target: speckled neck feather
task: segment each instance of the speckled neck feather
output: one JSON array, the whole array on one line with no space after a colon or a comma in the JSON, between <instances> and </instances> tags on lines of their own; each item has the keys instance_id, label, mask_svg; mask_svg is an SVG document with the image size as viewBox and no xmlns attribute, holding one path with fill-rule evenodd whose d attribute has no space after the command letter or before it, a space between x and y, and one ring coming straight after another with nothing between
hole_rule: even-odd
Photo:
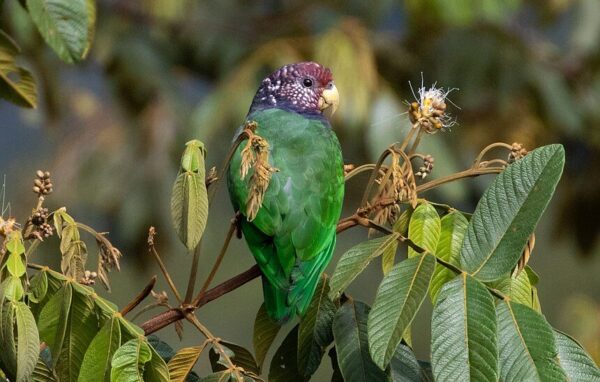
<instances>
[{"instance_id":1,"label":"speckled neck feather","mask_svg":"<svg viewBox=\"0 0 600 382\"><path fill-rule=\"evenodd\" d=\"M290 64L282 67L263 80L253 100L249 113L263 109L276 108L293 111L302 114L313 115L322 115L318 105L319 98L323 90L333 79L331 71L317 63L313 62L302 62L300 63ZM302 84L305 79L309 79L313 82L313 86L307 87Z\"/></svg>"}]
</instances>

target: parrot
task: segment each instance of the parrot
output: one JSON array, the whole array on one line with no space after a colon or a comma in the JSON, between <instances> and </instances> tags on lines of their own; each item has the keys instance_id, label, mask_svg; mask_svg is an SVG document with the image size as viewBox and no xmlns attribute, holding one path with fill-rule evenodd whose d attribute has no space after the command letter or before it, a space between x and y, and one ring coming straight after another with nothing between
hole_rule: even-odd
<instances>
[{"instance_id":1,"label":"parrot","mask_svg":"<svg viewBox=\"0 0 600 382\"><path fill-rule=\"evenodd\" d=\"M332 257L336 241L336 226L341 214L344 195L344 167L340 143L328 120L338 106L339 95L330 70L315 62L301 62L283 66L264 79L256 92L246 117L246 123L256 122L256 133L269 143L269 165L279 170L273 173L264 195L262 205L252 220L246 216L250 175L241 180L242 144L237 148L232 157L227 175L230 198L234 208L240 214L239 225L246 242L261 271L265 310L270 318L281 325L297 315L302 317L310 303L322 274ZM234 141L244 129L243 124L235 134Z\"/></svg>"}]
</instances>

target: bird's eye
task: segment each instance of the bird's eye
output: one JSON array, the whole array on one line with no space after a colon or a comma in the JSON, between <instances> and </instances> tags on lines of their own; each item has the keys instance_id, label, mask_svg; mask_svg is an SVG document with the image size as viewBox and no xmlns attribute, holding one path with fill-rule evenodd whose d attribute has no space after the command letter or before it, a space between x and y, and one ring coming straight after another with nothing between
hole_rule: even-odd
<instances>
[{"instance_id":1,"label":"bird's eye","mask_svg":"<svg viewBox=\"0 0 600 382\"><path fill-rule=\"evenodd\" d=\"M308 88L312 86L313 85L313 81L309 78L305 78L303 81L303 85Z\"/></svg>"}]
</instances>

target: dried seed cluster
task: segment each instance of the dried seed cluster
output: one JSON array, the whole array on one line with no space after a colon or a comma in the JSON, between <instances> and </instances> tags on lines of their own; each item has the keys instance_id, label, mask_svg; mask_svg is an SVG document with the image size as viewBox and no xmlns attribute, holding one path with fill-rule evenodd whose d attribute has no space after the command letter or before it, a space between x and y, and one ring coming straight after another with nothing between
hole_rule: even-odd
<instances>
[{"instance_id":1,"label":"dried seed cluster","mask_svg":"<svg viewBox=\"0 0 600 382\"><path fill-rule=\"evenodd\" d=\"M425 155L423 158L423 164L415 174L415 176L420 178L423 179L427 177L430 174L434 167L434 158L430 155Z\"/></svg>"},{"instance_id":2,"label":"dried seed cluster","mask_svg":"<svg viewBox=\"0 0 600 382\"><path fill-rule=\"evenodd\" d=\"M35 227L35 231L34 235L39 238L46 238L52 236L54 232L53 226L48 223L49 212L47 208L41 207L34 211L29 219L30 223Z\"/></svg>"},{"instance_id":3,"label":"dried seed cluster","mask_svg":"<svg viewBox=\"0 0 600 382\"><path fill-rule=\"evenodd\" d=\"M448 95L453 90L444 90L433 86L427 90L424 86L419 89L419 99L409 105L409 117L415 128L419 128L430 134L433 134L439 131L453 126L456 122L446 111L447 106L445 101Z\"/></svg>"},{"instance_id":4,"label":"dried seed cluster","mask_svg":"<svg viewBox=\"0 0 600 382\"><path fill-rule=\"evenodd\" d=\"M53 192L53 185L50 178L50 172L38 170L36 173L36 177L32 191L40 196L49 194Z\"/></svg>"},{"instance_id":5,"label":"dried seed cluster","mask_svg":"<svg viewBox=\"0 0 600 382\"><path fill-rule=\"evenodd\" d=\"M511 150L508 156L508 163L512 163L524 157L528 152L523 146L522 144L516 142L512 144Z\"/></svg>"}]
</instances>

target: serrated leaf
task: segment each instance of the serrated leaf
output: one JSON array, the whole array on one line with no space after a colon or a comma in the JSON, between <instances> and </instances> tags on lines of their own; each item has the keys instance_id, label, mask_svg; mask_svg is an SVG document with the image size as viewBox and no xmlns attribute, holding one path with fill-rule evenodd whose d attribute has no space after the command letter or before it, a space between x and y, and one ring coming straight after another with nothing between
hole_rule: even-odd
<instances>
[{"instance_id":1,"label":"serrated leaf","mask_svg":"<svg viewBox=\"0 0 600 382\"><path fill-rule=\"evenodd\" d=\"M436 380L443 381L498 381L498 350L496 338L496 332L497 324L493 298L484 285L470 276L463 273L442 287L432 313L432 369Z\"/></svg>"},{"instance_id":2,"label":"serrated leaf","mask_svg":"<svg viewBox=\"0 0 600 382\"><path fill-rule=\"evenodd\" d=\"M40 271L35 274L30 280L30 285L29 289L27 293L29 300L34 303L38 303L42 301L45 297L48 291L48 277L46 272Z\"/></svg>"},{"instance_id":3,"label":"serrated leaf","mask_svg":"<svg viewBox=\"0 0 600 382\"><path fill-rule=\"evenodd\" d=\"M390 382L422 382L422 370L412 350L406 345L400 344L396 349L394 354L390 362Z\"/></svg>"},{"instance_id":4,"label":"serrated leaf","mask_svg":"<svg viewBox=\"0 0 600 382\"><path fill-rule=\"evenodd\" d=\"M84 58L89 48L89 44L91 40L89 24L91 20L88 7L89 7L88 0L26 0L28 10L34 23L46 42L56 53L62 60L68 63L73 63L79 61Z\"/></svg>"},{"instance_id":5,"label":"serrated leaf","mask_svg":"<svg viewBox=\"0 0 600 382\"><path fill-rule=\"evenodd\" d=\"M339 365L340 369L345 381L349 382L360 381L386 381L388 376L372 361L369 351L367 328L367 321L370 308L364 303L351 300L347 300L336 313L333 324L333 330Z\"/></svg>"},{"instance_id":6,"label":"serrated leaf","mask_svg":"<svg viewBox=\"0 0 600 382\"><path fill-rule=\"evenodd\" d=\"M387 367L406 330L414 318L426 296L429 285L436 265L436 261L433 255L427 253L409 258L395 265L390 272L382 281L378 289L373 307L368 318L368 325L369 351L374 362L383 370Z\"/></svg>"},{"instance_id":7,"label":"serrated leaf","mask_svg":"<svg viewBox=\"0 0 600 382\"><path fill-rule=\"evenodd\" d=\"M183 348L178 351L168 363L168 367L171 379L171 382L184 382L199 358L205 346L206 343L201 346Z\"/></svg>"},{"instance_id":8,"label":"serrated leaf","mask_svg":"<svg viewBox=\"0 0 600 382\"><path fill-rule=\"evenodd\" d=\"M441 218L441 229L435 253L437 257L455 266L459 267L460 263L460 251L464 237L468 224L468 220L459 211L453 211ZM447 282L453 279L456 275L453 271L442 266L440 266L435 269L429 291L431 301L435 304L436 299L440 289Z\"/></svg>"},{"instance_id":9,"label":"serrated leaf","mask_svg":"<svg viewBox=\"0 0 600 382\"><path fill-rule=\"evenodd\" d=\"M583 348L578 342L569 336L559 331L555 330L553 332L557 347L559 364L565 372L569 381L574 382L600 381L600 370L588 353Z\"/></svg>"},{"instance_id":10,"label":"serrated leaf","mask_svg":"<svg viewBox=\"0 0 600 382\"><path fill-rule=\"evenodd\" d=\"M418 206L411 215L408 231L408 238L415 244L433 254L434 254L438 243L441 227L440 219L435 207L428 203L423 203ZM418 252L409 247L408 252L408 256L410 257L418 255Z\"/></svg>"},{"instance_id":11,"label":"serrated leaf","mask_svg":"<svg viewBox=\"0 0 600 382\"><path fill-rule=\"evenodd\" d=\"M268 316L263 302L257 313L254 325L253 336L253 342L254 352L259 369L261 369L267 354L281 327Z\"/></svg>"},{"instance_id":12,"label":"serrated leaf","mask_svg":"<svg viewBox=\"0 0 600 382\"><path fill-rule=\"evenodd\" d=\"M179 238L184 245L191 251L197 246L203 234L208 217L208 199L204 176L193 172L182 172L177 177L172 189L171 202L171 212L172 220Z\"/></svg>"},{"instance_id":13,"label":"serrated leaf","mask_svg":"<svg viewBox=\"0 0 600 382\"><path fill-rule=\"evenodd\" d=\"M81 370L78 377L78 382L101 382L110 381L110 370L112 357L120 345L121 341L121 333L119 321L115 316L105 322L103 326L93 339L86 351L81 366Z\"/></svg>"},{"instance_id":14,"label":"serrated leaf","mask_svg":"<svg viewBox=\"0 0 600 382\"><path fill-rule=\"evenodd\" d=\"M526 306L509 301L501 301L496 308L498 320L498 336L500 377L504 382L517 381L566 381L566 375L558 363L555 338L552 329L543 316Z\"/></svg>"},{"instance_id":15,"label":"serrated leaf","mask_svg":"<svg viewBox=\"0 0 600 382\"><path fill-rule=\"evenodd\" d=\"M28 306L24 303L19 301L14 303L15 313L14 313L17 332L17 359L16 382L29 381L38 360L40 349L39 335L35 320Z\"/></svg>"},{"instance_id":16,"label":"serrated leaf","mask_svg":"<svg viewBox=\"0 0 600 382\"><path fill-rule=\"evenodd\" d=\"M494 282L490 283L491 287L495 288L515 302L531 307L533 306L532 295L532 289L528 275L525 271L521 271L518 275L512 275Z\"/></svg>"},{"instance_id":17,"label":"serrated leaf","mask_svg":"<svg viewBox=\"0 0 600 382\"><path fill-rule=\"evenodd\" d=\"M523 158L508 166L506 170L497 176L481 198L470 221L460 254L462 269L483 281L493 281L508 273L516 264L529 237L549 202L562 173L564 162L564 148L560 145L549 145L534 150Z\"/></svg>"},{"instance_id":18,"label":"serrated leaf","mask_svg":"<svg viewBox=\"0 0 600 382\"><path fill-rule=\"evenodd\" d=\"M31 73L27 70L17 65L16 61L16 57L19 53L19 48L15 43L7 34L0 30L0 97L8 100L20 106L31 108L35 108L37 104L37 93L34 79Z\"/></svg>"},{"instance_id":19,"label":"serrated leaf","mask_svg":"<svg viewBox=\"0 0 600 382\"><path fill-rule=\"evenodd\" d=\"M301 371L306 377L310 377L318 368L327 346L333 342L332 324L336 309L335 304L328 298L329 288L328 281L326 276L322 275L320 279L315 292L306 312L302 318L299 325L298 358L298 366Z\"/></svg>"},{"instance_id":20,"label":"serrated leaf","mask_svg":"<svg viewBox=\"0 0 600 382\"><path fill-rule=\"evenodd\" d=\"M143 377L145 382L170 382L170 376L168 367L166 363L160 355L156 351L155 349L150 346L152 357L150 361L146 364L144 373Z\"/></svg>"},{"instance_id":21,"label":"serrated leaf","mask_svg":"<svg viewBox=\"0 0 600 382\"><path fill-rule=\"evenodd\" d=\"M241 367L245 370L258 375L260 372L252 354L248 350L241 346L230 342L220 341L219 343L222 347L234 365ZM209 352L209 357L213 371L220 371L228 369L229 366L226 361L218 351L213 348Z\"/></svg>"},{"instance_id":22,"label":"serrated leaf","mask_svg":"<svg viewBox=\"0 0 600 382\"><path fill-rule=\"evenodd\" d=\"M271 361L268 377L268 382L281 382L296 381L301 382L307 379L299 373L297 363L298 326L298 325L291 330L275 353Z\"/></svg>"},{"instance_id":23,"label":"serrated leaf","mask_svg":"<svg viewBox=\"0 0 600 382\"><path fill-rule=\"evenodd\" d=\"M395 233L363 242L353 247L341 256L331 277L330 286L330 291L329 296L332 300L336 299L365 268L372 260L385 252L387 248L393 245L399 237L398 233Z\"/></svg>"},{"instance_id":24,"label":"serrated leaf","mask_svg":"<svg viewBox=\"0 0 600 382\"><path fill-rule=\"evenodd\" d=\"M145 365L151 360L152 356L151 348L141 336L130 340L118 348L113 356L111 363L111 382L144 382L143 376Z\"/></svg>"}]
</instances>

